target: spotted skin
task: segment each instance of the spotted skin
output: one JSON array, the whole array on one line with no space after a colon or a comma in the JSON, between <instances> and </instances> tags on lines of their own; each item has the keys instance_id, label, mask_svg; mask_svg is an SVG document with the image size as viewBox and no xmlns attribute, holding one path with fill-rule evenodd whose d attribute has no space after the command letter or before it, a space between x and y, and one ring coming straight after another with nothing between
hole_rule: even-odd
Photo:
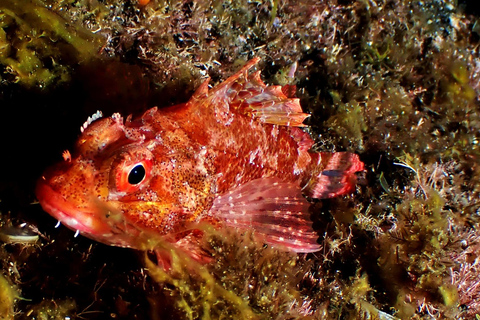
<instances>
[{"instance_id":1,"label":"spotted skin","mask_svg":"<svg viewBox=\"0 0 480 320\"><path fill-rule=\"evenodd\" d=\"M279 86L267 86L261 81L259 73L249 74L249 70L259 61L254 58L237 73L213 89L208 90L208 81L201 86L187 103L164 109L152 108L136 119L115 114L103 119L98 113L87 121L72 153L64 157L64 161L46 170L37 185L36 193L42 208L68 227L100 242L118 246L140 248L142 242L154 233L181 247L191 247L189 240L197 222L207 222L217 226L223 223L238 228L252 228L264 235L266 242L282 245L297 252L317 251L316 236L306 215L308 204L303 195L319 198L328 198L351 192L355 185L355 172L363 171L363 164L354 153L314 153L309 150L313 143L309 135L300 129L307 114L302 112L298 99L285 96ZM136 177L133 171L145 174ZM142 170L132 170L140 165Z\"/></svg>"}]
</instances>

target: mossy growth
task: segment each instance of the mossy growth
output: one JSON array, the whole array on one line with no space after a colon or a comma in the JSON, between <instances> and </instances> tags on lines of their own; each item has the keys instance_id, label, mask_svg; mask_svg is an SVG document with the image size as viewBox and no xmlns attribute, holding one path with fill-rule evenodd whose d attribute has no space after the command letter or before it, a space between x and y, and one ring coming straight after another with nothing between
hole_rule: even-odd
<instances>
[{"instance_id":1,"label":"mossy growth","mask_svg":"<svg viewBox=\"0 0 480 320\"><path fill-rule=\"evenodd\" d=\"M168 299L172 306L172 311L179 319L278 319L282 317L294 319L311 315L310 304L299 286L311 263L290 252L281 251L263 244L251 231L243 234L230 230L219 232L207 226L204 230L205 234L202 247L204 251L211 258L211 262L205 265L195 261L186 253L159 239L150 241L147 246L154 244L155 250L168 259L168 266L159 266L146 254L145 262L152 279L162 285L168 294ZM165 305L155 304L159 310ZM154 315L160 312L153 309Z\"/></svg>"},{"instance_id":2,"label":"mossy growth","mask_svg":"<svg viewBox=\"0 0 480 320\"><path fill-rule=\"evenodd\" d=\"M2 275L0 275L0 319L12 319L14 315L14 308L15 300L19 298L18 289L13 285Z\"/></svg>"},{"instance_id":3,"label":"mossy growth","mask_svg":"<svg viewBox=\"0 0 480 320\"><path fill-rule=\"evenodd\" d=\"M76 305L75 301L70 299L63 300L57 299L55 300L45 300L31 308L28 312L27 316L31 317L31 319L42 320L63 320L69 317L75 313ZM82 317L81 313L78 317Z\"/></svg>"},{"instance_id":4,"label":"mossy growth","mask_svg":"<svg viewBox=\"0 0 480 320\"><path fill-rule=\"evenodd\" d=\"M78 63L93 58L99 51L101 43L101 38L86 30L82 26L69 22L58 14L48 9L41 0L30 1L26 0L15 1L5 0L0 5L0 63L1 67L0 80L2 85L7 85L13 83L18 83L27 87L33 87L44 88L50 85L69 81L72 68Z\"/></svg>"}]
</instances>

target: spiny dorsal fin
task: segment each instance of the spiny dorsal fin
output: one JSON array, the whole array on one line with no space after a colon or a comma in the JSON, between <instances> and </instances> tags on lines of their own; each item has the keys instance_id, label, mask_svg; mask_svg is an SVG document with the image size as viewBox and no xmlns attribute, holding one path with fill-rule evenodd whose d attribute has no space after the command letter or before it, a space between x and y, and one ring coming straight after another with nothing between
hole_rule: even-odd
<instances>
[{"instance_id":1,"label":"spiny dorsal fin","mask_svg":"<svg viewBox=\"0 0 480 320\"><path fill-rule=\"evenodd\" d=\"M260 58L253 58L235 74L208 92L207 105L214 106L216 111L228 112L231 111L253 117L265 123L287 126L304 127L303 121L311 115L303 113L298 98L289 98L284 93L281 86L266 86L260 78L260 70L250 75L248 71L258 62ZM205 95L206 85L204 82L194 95L194 99Z\"/></svg>"}]
</instances>

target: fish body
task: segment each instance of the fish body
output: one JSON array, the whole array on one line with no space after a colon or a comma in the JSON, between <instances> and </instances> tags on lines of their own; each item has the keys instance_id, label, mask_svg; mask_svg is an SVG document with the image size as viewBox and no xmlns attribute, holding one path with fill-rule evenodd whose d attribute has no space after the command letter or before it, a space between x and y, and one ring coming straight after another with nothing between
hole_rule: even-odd
<instances>
[{"instance_id":1,"label":"fish body","mask_svg":"<svg viewBox=\"0 0 480 320\"><path fill-rule=\"evenodd\" d=\"M304 196L315 198L328 198L351 192L355 186L355 173L364 170L364 165L355 154L345 152L331 153L317 153L310 151L313 141L300 127L308 115L302 112L298 99L287 97L279 86L265 86L258 72L250 75L249 71L259 60L253 58L238 72L213 89L208 90L208 81L204 82L187 103L163 109L152 108L136 119L115 114L107 118L94 117L86 122L72 154L64 153L64 161L46 170L37 185L36 194L42 208L67 226L90 238L111 245L140 248L141 238L153 233L160 235L179 247L188 248L197 223L205 222L215 225L224 224L238 228L251 229L264 236L266 242L281 245L297 252L313 252L318 250L317 237L308 219L308 203Z\"/></svg>"}]
</instances>

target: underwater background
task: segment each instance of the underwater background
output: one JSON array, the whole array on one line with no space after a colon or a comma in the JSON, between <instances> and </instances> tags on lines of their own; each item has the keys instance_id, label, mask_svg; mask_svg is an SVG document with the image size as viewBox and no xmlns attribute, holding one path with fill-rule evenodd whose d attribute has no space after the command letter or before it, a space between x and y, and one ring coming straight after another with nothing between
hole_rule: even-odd
<instances>
[{"instance_id":1,"label":"underwater background","mask_svg":"<svg viewBox=\"0 0 480 320\"><path fill-rule=\"evenodd\" d=\"M323 1L244 1L0 0L0 252L2 272L0 276L0 319L468 319L480 319L480 78L480 12L473 1L434 0L414 1L333 0ZM61 159L62 151L72 146L84 121L100 108L106 116L114 112L137 115L154 106L163 107L185 102L208 75L214 85L230 76L252 57L261 57L259 69L266 84L295 85L304 111L310 113L307 130L316 141L314 148L320 151L347 151L359 154L367 169L353 195L313 202L309 210L323 250L313 254L294 254L266 246L253 239L254 235L230 230L208 234L203 244L215 260L192 273L188 259L180 255L169 273L153 265L147 253L107 246L76 236L43 211L36 201L33 186L45 167Z\"/></svg>"}]
</instances>

